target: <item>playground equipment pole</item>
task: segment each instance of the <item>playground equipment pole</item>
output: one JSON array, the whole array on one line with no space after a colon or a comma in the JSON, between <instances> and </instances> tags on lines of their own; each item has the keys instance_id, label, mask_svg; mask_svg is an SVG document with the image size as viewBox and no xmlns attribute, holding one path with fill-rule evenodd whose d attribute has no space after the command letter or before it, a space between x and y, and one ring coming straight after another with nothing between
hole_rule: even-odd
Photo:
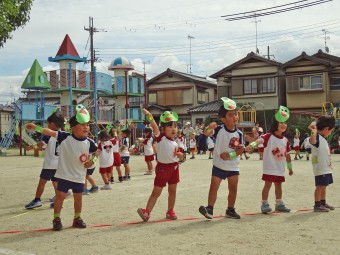
<instances>
[{"instance_id":1,"label":"playground equipment pole","mask_svg":"<svg viewBox=\"0 0 340 255\"><path fill-rule=\"evenodd\" d=\"M265 112L265 105L261 102L257 102L255 105L255 107L256 109L256 105L259 104L263 107L264 116L265 128L265 132L264 133L268 132L267 131L266 115Z\"/></svg>"},{"instance_id":2,"label":"playground equipment pole","mask_svg":"<svg viewBox=\"0 0 340 255\"><path fill-rule=\"evenodd\" d=\"M72 89L72 63L70 62L68 63L69 69L69 90L70 96L69 94L70 100L70 117L74 116L73 115L73 104L72 100L73 102Z\"/></svg>"},{"instance_id":3,"label":"playground equipment pole","mask_svg":"<svg viewBox=\"0 0 340 255\"><path fill-rule=\"evenodd\" d=\"M127 73L128 75L128 71L125 70L124 72L125 76L125 100L126 98L125 108L126 122L128 118L128 110L129 106L128 101L128 85L127 87L128 78Z\"/></svg>"},{"instance_id":4,"label":"playground equipment pole","mask_svg":"<svg viewBox=\"0 0 340 255\"><path fill-rule=\"evenodd\" d=\"M98 113L98 109L97 88L97 83L96 72L96 68L95 65L93 69L94 87L94 102L95 118L95 141L98 142Z\"/></svg>"}]
</instances>

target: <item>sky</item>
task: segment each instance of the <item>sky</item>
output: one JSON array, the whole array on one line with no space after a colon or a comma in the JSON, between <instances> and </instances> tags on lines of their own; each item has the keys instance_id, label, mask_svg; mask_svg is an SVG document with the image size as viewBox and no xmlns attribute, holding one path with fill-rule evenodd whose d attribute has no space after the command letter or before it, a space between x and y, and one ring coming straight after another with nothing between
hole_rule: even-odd
<instances>
[{"instance_id":1,"label":"sky","mask_svg":"<svg viewBox=\"0 0 340 255\"><path fill-rule=\"evenodd\" d=\"M325 39L330 54L340 56L340 0L335 0L309 7L262 17L232 21L226 21L222 16L263 9L293 3L299 0L178 0L166 1L162 0L124 1L103 0L99 1L87 0L72 1L66 0L34 0L29 21L24 27L12 32L13 38L7 41L0 51L0 104L9 103L21 96L21 86L34 60L38 60L44 71L59 69L58 64L47 60L49 56L54 58L66 34L68 34L81 57L89 57L89 32L83 29L89 27L89 17L93 17L94 27L99 31L94 34L94 46L98 60L96 64L97 71L114 75L107 68L111 61L118 57L126 57L134 66L136 72L147 74L147 80L163 72L168 68L200 76L207 77L242 58L258 49L261 56L267 55L268 45L270 58L282 63L286 62L300 55L303 51L310 55L314 54L320 49L325 51ZM91 65L81 63L76 67L81 70L89 70ZM316 0L307 0L303 3L312 3Z\"/></svg>"}]
</instances>

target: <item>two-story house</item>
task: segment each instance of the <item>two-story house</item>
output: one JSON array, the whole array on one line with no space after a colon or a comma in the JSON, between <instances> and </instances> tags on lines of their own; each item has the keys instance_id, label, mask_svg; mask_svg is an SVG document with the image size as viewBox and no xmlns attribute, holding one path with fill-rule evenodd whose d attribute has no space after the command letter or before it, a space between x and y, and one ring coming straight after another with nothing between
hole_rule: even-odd
<instances>
[{"instance_id":1,"label":"two-story house","mask_svg":"<svg viewBox=\"0 0 340 255\"><path fill-rule=\"evenodd\" d=\"M157 120L161 114L166 110L172 110L178 113L179 117L179 122L185 123L187 121L193 122L194 121L188 113L188 108L213 101L217 98L216 95L217 91L215 82L207 80L206 78L173 70L168 68L166 71L147 81L148 101L148 108Z\"/></svg>"},{"instance_id":2,"label":"two-story house","mask_svg":"<svg viewBox=\"0 0 340 255\"><path fill-rule=\"evenodd\" d=\"M323 105L327 102L331 103L335 106L339 106L340 100L340 58L323 52L320 50L315 54L310 56L304 52L299 56L285 63L282 67L285 73L286 79L286 91L287 105L291 110L296 111L320 112Z\"/></svg>"}]
</instances>

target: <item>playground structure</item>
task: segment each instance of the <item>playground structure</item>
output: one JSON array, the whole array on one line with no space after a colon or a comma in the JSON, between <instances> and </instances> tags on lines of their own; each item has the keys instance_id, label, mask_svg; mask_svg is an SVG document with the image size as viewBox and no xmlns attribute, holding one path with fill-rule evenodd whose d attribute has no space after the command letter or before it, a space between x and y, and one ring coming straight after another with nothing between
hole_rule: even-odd
<instances>
[{"instance_id":1,"label":"playground structure","mask_svg":"<svg viewBox=\"0 0 340 255\"><path fill-rule=\"evenodd\" d=\"M90 136L97 140L98 131L106 128L107 125L115 126L118 130L124 127L131 127L132 135L132 142L144 127L144 116L141 109L145 102L145 76L136 74L129 75L129 71L133 70L131 63L125 58L120 57L112 61L108 69L110 71L114 71L114 76L104 73L97 72L95 66L93 72L89 71L77 70L77 63L82 63L86 61L86 58L81 58L68 35L66 35L55 57L48 57L49 61L59 63L59 69L45 72L42 69L37 60L35 60L27 76L22 85L22 89L26 91L27 98L19 99L14 105L15 109L10 126L3 137L0 142L0 151L2 155L6 155L6 151L9 147L15 134L20 136L19 148L22 156L22 141L29 145L37 143L25 130L25 122L39 122L44 123L56 107L59 107L62 114L68 119L75 113L75 106L82 103L89 111L93 120Z\"/></svg>"},{"instance_id":2,"label":"playground structure","mask_svg":"<svg viewBox=\"0 0 340 255\"><path fill-rule=\"evenodd\" d=\"M256 108L248 104L244 104L246 105L242 105L239 110L239 121L238 128L243 132L245 140L249 142L252 142L254 139L253 132L252 132L254 125L255 127L256 119Z\"/></svg>"}]
</instances>

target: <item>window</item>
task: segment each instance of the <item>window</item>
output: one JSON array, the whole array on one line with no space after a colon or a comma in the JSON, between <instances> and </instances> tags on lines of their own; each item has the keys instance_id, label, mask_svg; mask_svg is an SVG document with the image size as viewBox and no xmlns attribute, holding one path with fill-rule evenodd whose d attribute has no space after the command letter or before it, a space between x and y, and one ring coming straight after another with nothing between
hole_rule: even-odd
<instances>
[{"instance_id":1,"label":"window","mask_svg":"<svg viewBox=\"0 0 340 255\"><path fill-rule=\"evenodd\" d=\"M155 92L149 92L148 95L149 100L148 100L150 104L156 104L157 102L157 93Z\"/></svg>"},{"instance_id":2,"label":"window","mask_svg":"<svg viewBox=\"0 0 340 255\"><path fill-rule=\"evenodd\" d=\"M268 93L275 93L276 89L276 81L274 77L270 77L270 78L249 79L243 81L244 90L244 94L249 94Z\"/></svg>"},{"instance_id":3,"label":"window","mask_svg":"<svg viewBox=\"0 0 340 255\"><path fill-rule=\"evenodd\" d=\"M322 75L306 75L304 76L291 76L286 78L287 87L289 91L296 91L313 90L322 89Z\"/></svg>"},{"instance_id":4,"label":"window","mask_svg":"<svg viewBox=\"0 0 340 255\"><path fill-rule=\"evenodd\" d=\"M157 103L160 105L165 106L182 105L183 103L183 101L182 90L170 90L166 91L158 91L157 94Z\"/></svg>"},{"instance_id":5,"label":"window","mask_svg":"<svg viewBox=\"0 0 340 255\"><path fill-rule=\"evenodd\" d=\"M201 104L205 103L209 101L209 96L208 92L204 92L198 91L197 94L197 101L200 105Z\"/></svg>"},{"instance_id":6,"label":"window","mask_svg":"<svg viewBox=\"0 0 340 255\"><path fill-rule=\"evenodd\" d=\"M330 89L333 90L340 90L340 77L331 77L330 80Z\"/></svg>"}]
</instances>

